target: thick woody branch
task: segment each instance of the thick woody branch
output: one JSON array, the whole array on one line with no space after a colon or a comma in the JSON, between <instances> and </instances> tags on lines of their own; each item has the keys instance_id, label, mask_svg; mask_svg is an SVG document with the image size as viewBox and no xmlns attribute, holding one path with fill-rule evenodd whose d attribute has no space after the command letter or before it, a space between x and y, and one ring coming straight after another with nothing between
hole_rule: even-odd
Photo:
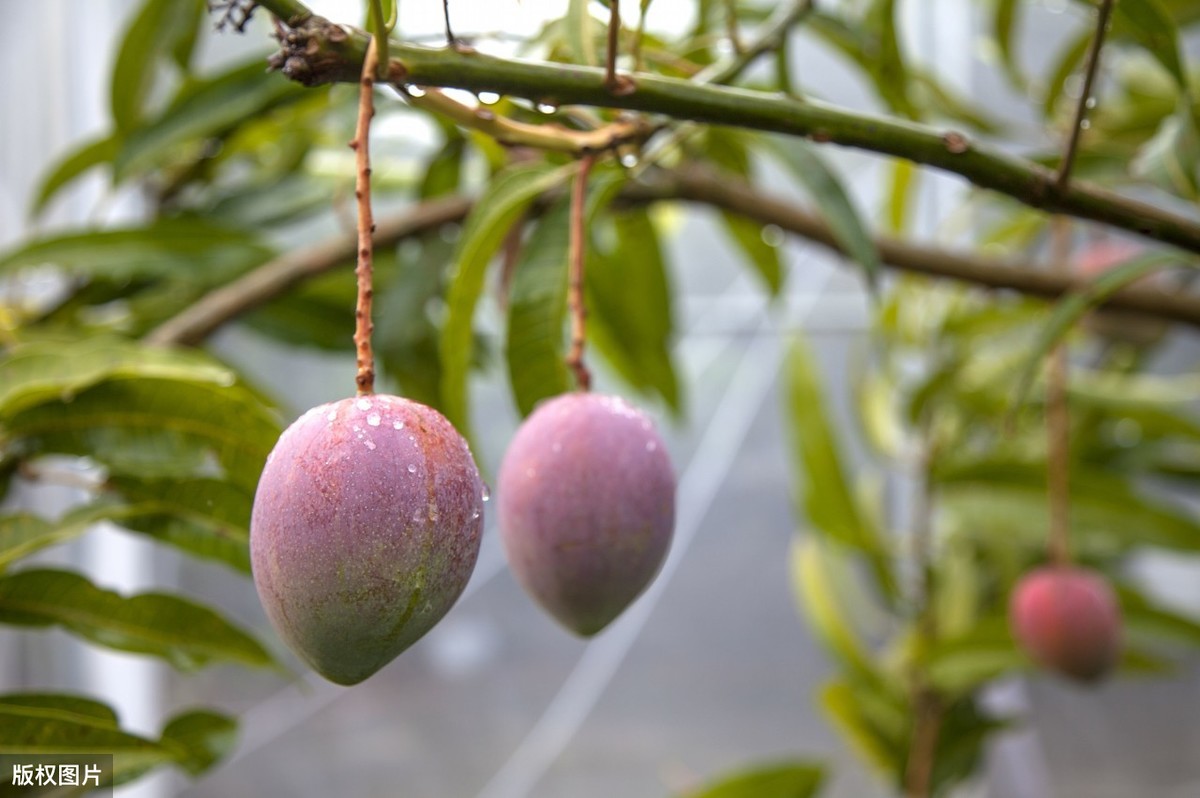
<instances>
[{"instance_id":1,"label":"thick woody branch","mask_svg":"<svg viewBox=\"0 0 1200 798\"><path fill-rule=\"evenodd\" d=\"M146 341L157 344L198 345L224 324L284 294L302 282L353 261L357 244L354 234L343 234L309 247L284 254L207 295L148 334ZM769 223L838 251L838 244L827 224L818 216L784 200L767 196L735 178L692 171L659 173L649 182L628 186L619 201L634 204L682 200L730 211L765 225ZM1083 288L1086 283L1069 275L1053 273L1042 265L960 253L879 236L874 242L885 264L899 270L945 278L1052 299ZM374 238L375 246L385 247L463 219L473 206L471 198L455 197L427 201L378 224ZM1200 296L1133 286L1108 298L1103 307L1128 311L1200 328Z\"/></svg>"},{"instance_id":2,"label":"thick woody branch","mask_svg":"<svg viewBox=\"0 0 1200 798\"><path fill-rule=\"evenodd\" d=\"M731 125L810 138L902 158L958 174L975 185L1005 194L1034 208L1084 218L1200 253L1200 222L1081 181L1060 187L1052 170L958 134L901 120L854 112L811 101L802 101L774 94L644 74L632 74L633 91L616 95L605 86L603 69L505 59L482 54L393 43L388 80L416 85L494 92L554 104L580 104L640 111L700 122ZM311 15L289 31L272 63L289 77L309 85L357 81L367 42L367 34L347 29ZM299 4L278 0L265 0L260 4L285 19Z\"/></svg>"}]
</instances>

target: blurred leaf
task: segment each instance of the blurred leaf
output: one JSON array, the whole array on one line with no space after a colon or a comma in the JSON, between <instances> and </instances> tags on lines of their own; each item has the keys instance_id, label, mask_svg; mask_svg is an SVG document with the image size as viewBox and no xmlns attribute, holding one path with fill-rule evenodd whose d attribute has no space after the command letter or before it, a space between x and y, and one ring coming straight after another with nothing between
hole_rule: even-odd
<instances>
[{"instance_id":1,"label":"blurred leaf","mask_svg":"<svg viewBox=\"0 0 1200 798\"><path fill-rule=\"evenodd\" d=\"M441 148L428 162L417 195L423 199L429 199L458 192L461 180L462 163L466 147L466 139L452 128L446 132L447 139Z\"/></svg>"},{"instance_id":2,"label":"blurred leaf","mask_svg":"<svg viewBox=\"0 0 1200 798\"><path fill-rule=\"evenodd\" d=\"M40 627L57 625L86 639L109 648L161 657L181 670L192 670L217 662L234 662L249 666L268 667L274 664L270 656L257 641L210 609L181 598L164 594L146 593L127 598L99 588L80 575L71 572L47 569L29 569L0 577L0 621L13 625Z\"/></svg>"},{"instance_id":3,"label":"blurred leaf","mask_svg":"<svg viewBox=\"0 0 1200 798\"><path fill-rule=\"evenodd\" d=\"M1179 110L1164 119L1155 135L1140 148L1130 166L1131 174L1181 197L1194 200L1200 197L1200 138L1193 115L1184 103L1180 103Z\"/></svg>"},{"instance_id":4,"label":"blurred leaf","mask_svg":"<svg viewBox=\"0 0 1200 798\"><path fill-rule=\"evenodd\" d=\"M469 439L470 422L468 410L467 379L472 352L473 319L476 304L482 291L487 267L511 227L523 214L536 197L562 182L573 171L573 167L554 168L542 163L516 165L496 176L482 195L465 222L454 259L456 266L447 295L447 315L443 327L439 349L442 366L441 395L443 413Z\"/></svg>"},{"instance_id":5,"label":"blurred leaf","mask_svg":"<svg viewBox=\"0 0 1200 798\"><path fill-rule=\"evenodd\" d=\"M161 75L166 59L173 58L176 64L185 66L190 57L190 48L207 6L201 0L147 0L127 30L118 49L111 80L111 113L117 130L123 132L136 128L146 112L146 105Z\"/></svg>"},{"instance_id":6,"label":"blurred leaf","mask_svg":"<svg viewBox=\"0 0 1200 798\"><path fill-rule=\"evenodd\" d=\"M724 228L763 281L772 296L778 296L783 286L783 271L777 246L766 239L763 224L729 212L721 213Z\"/></svg>"},{"instance_id":7,"label":"blurred leaf","mask_svg":"<svg viewBox=\"0 0 1200 798\"><path fill-rule=\"evenodd\" d=\"M875 679L875 672L869 651L863 646L845 613L845 590L839 589L839 583L848 578L848 565L844 556L814 536L794 539L791 549L791 584L801 610L808 619L812 630L827 650L836 656L853 672L868 679Z\"/></svg>"},{"instance_id":8,"label":"blurred leaf","mask_svg":"<svg viewBox=\"0 0 1200 798\"><path fill-rule=\"evenodd\" d=\"M838 178L819 155L803 141L771 138L770 151L789 167L791 172L807 189L816 204L818 212L829 226L835 240L843 251L863 268L865 278L872 291L877 291L882 266L870 232Z\"/></svg>"},{"instance_id":9,"label":"blurred leaf","mask_svg":"<svg viewBox=\"0 0 1200 798\"><path fill-rule=\"evenodd\" d=\"M573 62L588 66L595 66L599 64L595 43L595 34L596 22L591 16L588 10L590 0L568 0L567 15L565 19L567 39Z\"/></svg>"},{"instance_id":10,"label":"blurred leaf","mask_svg":"<svg viewBox=\"0 0 1200 798\"><path fill-rule=\"evenodd\" d=\"M629 384L639 391L657 393L673 411L679 412L682 404L670 347L674 329L671 289L655 226L646 209L614 211L607 219L614 237L612 249L604 250L593 235L586 270L586 303L589 313L587 336Z\"/></svg>"},{"instance_id":11,"label":"blurred leaf","mask_svg":"<svg viewBox=\"0 0 1200 798\"><path fill-rule=\"evenodd\" d=\"M378 291L376 299L377 320L374 338L376 353L387 374L397 380L406 396L435 407L441 407L441 384L442 370L439 348L439 332L431 318L430 307L440 304L447 266L452 252L452 244L439 234L431 233L420 238L401 250L402 256L397 258L396 276Z\"/></svg>"},{"instance_id":12,"label":"blurred leaf","mask_svg":"<svg viewBox=\"0 0 1200 798\"><path fill-rule=\"evenodd\" d=\"M129 132L114 162L114 176L119 181L148 168L162 165L164 159L175 156L188 144L224 134L228 130L263 114L270 109L286 102L303 98L308 89L264 70L261 59L256 58L250 62L234 67L215 77L193 82L185 87L157 120Z\"/></svg>"},{"instance_id":13,"label":"blurred leaf","mask_svg":"<svg viewBox=\"0 0 1200 798\"><path fill-rule=\"evenodd\" d=\"M1115 27L1118 32L1129 36L1155 57L1175 80L1183 94L1188 92L1189 83L1179 45L1179 31L1167 8L1161 0L1121 0L1115 7Z\"/></svg>"},{"instance_id":14,"label":"blurred leaf","mask_svg":"<svg viewBox=\"0 0 1200 798\"><path fill-rule=\"evenodd\" d=\"M189 281L204 285L220 283L268 259L274 253L251 234L192 217L192 219L160 219L145 226L63 234L35 240L15 250L0 255L0 273L33 266L54 265L72 273L118 281L139 278L163 278Z\"/></svg>"},{"instance_id":15,"label":"blurred leaf","mask_svg":"<svg viewBox=\"0 0 1200 798\"><path fill-rule=\"evenodd\" d=\"M882 725L870 715L862 703L866 694L857 684L847 681L834 681L822 688L819 694L820 704L833 723L858 754L879 771L892 777L903 771L901 744L910 722L902 710L896 713L898 723L886 723Z\"/></svg>"},{"instance_id":16,"label":"blurred leaf","mask_svg":"<svg viewBox=\"0 0 1200 798\"><path fill-rule=\"evenodd\" d=\"M1000 56L1000 61L1006 74L1016 87L1025 87L1027 80L1022 72L1014 51L1014 31L1019 28L1020 14L1020 0L995 0L992 21L992 31Z\"/></svg>"},{"instance_id":17,"label":"blurred leaf","mask_svg":"<svg viewBox=\"0 0 1200 798\"><path fill-rule=\"evenodd\" d=\"M867 555L879 590L886 597L894 597L896 589L887 551L878 532L861 511L847 482L838 447L833 435L832 419L827 415L817 364L807 344L798 338L792 346L786 362L787 395L786 404L794 466L801 485L796 494L802 497L805 516L816 530L833 540L843 543Z\"/></svg>"},{"instance_id":18,"label":"blurred leaf","mask_svg":"<svg viewBox=\"0 0 1200 798\"><path fill-rule=\"evenodd\" d=\"M1059 301L1028 352L1017 380L1013 403L1014 413L1020 410L1049 352L1068 330L1089 311L1117 292L1141 278L1168 267L1178 266L1183 263L1175 253L1158 252L1139 256L1116 265L1091 281L1083 291L1070 294Z\"/></svg>"},{"instance_id":19,"label":"blurred leaf","mask_svg":"<svg viewBox=\"0 0 1200 798\"><path fill-rule=\"evenodd\" d=\"M782 762L754 766L720 778L714 783L688 794L686 798L812 798L820 788L824 779L824 767L795 759Z\"/></svg>"},{"instance_id":20,"label":"blurred leaf","mask_svg":"<svg viewBox=\"0 0 1200 798\"><path fill-rule=\"evenodd\" d=\"M901 233L907 228L910 217L911 201L914 195L913 187L919 174L914 163L904 159L895 159L889 167L890 173L887 211L888 229L894 233Z\"/></svg>"},{"instance_id":21,"label":"blurred leaf","mask_svg":"<svg viewBox=\"0 0 1200 798\"><path fill-rule=\"evenodd\" d=\"M354 347L353 338L355 323L354 313L357 291L352 262L348 261L326 273L307 280L280 296L273 299L244 316L242 321L258 332L289 344L317 348L329 351L351 351ZM376 265L381 267L387 255L381 252L376 259ZM377 296L385 290L377 279L375 291Z\"/></svg>"},{"instance_id":22,"label":"blurred leaf","mask_svg":"<svg viewBox=\"0 0 1200 798\"><path fill-rule=\"evenodd\" d=\"M179 714L172 718L163 729L161 744L172 751L176 763L194 777L207 770L231 751L236 743L237 722L224 715L206 710L196 710Z\"/></svg>"},{"instance_id":23,"label":"blurred leaf","mask_svg":"<svg viewBox=\"0 0 1200 798\"><path fill-rule=\"evenodd\" d=\"M1012 671L1025 668L1028 664L1026 658L1014 645L1005 615L995 615L981 621L968 632L936 641L926 650L924 663L925 673L933 687L951 697L971 694L984 684Z\"/></svg>"},{"instance_id":24,"label":"blurred leaf","mask_svg":"<svg viewBox=\"0 0 1200 798\"><path fill-rule=\"evenodd\" d=\"M1200 620L1169 609L1150 600L1142 592L1127 584L1116 584L1123 622L1130 632L1150 635L1175 640L1193 646L1200 646Z\"/></svg>"},{"instance_id":25,"label":"blurred leaf","mask_svg":"<svg viewBox=\"0 0 1200 798\"><path fill-rule=\"evenodd\" d=\"M43 178L38 188L29 214L35 217L43 211L51 199L65 186L94 167L113 160L120 146L120 140L114 133L89 140L78 146L57 162L53 169Z\"/></svg>"},{"instance_id":26,"label":"blurred leaf","mask_svg":"<svg viewBox=\"0 0 1200 798\"><path fill-rule=\"evenodd\" d=\"M98 701L80 696L54 693L11 693L0 696L0 709L21 708L28 710L31 715L36 714L48 717L58 717L74 720L101 727L119 728L117 713L108 705Z\"/></svg>"},{"instance_id":27,"label":"blurred leaf","mask_svg":"<svg viewBox=\"0 0 1200 798\"><path fill-rule=\"evenodd\" d=\"M1083 61L1092 41L1092 30L1085 30L1073 39L1069 40L1059 51L1049 78L1045 82L1045 92L1042 103L1043 116L1051 117L1064 93L1067 81L1075 72Z\"/></svg>"}]
</instances>

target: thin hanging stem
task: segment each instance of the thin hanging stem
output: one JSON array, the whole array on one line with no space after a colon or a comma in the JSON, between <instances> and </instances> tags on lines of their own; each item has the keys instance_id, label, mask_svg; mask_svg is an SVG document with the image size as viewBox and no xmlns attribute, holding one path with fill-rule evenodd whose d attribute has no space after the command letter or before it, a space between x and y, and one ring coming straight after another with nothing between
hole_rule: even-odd
<instances>
[{"instance_id":1,"label":"thin hanging stem","mask_svg":"<svg viewBox=\"0 0 1200 798\"><path fill-rule=\"evenodd\" d=\"M584 362L584 354L586 330L586 312L584 299L586 250L585 243L585 212L588 177L596 156L589 154L581 158L579 170L573 185L571 200L568 250L569 264L568 303L571 319L571 343L566 361L575 376L578 390L587 392L591 385L591 375Z\"/></svg>"},{"instance_id":2,"label":"thin hanging stem","mask_svg":"<svg viewBox=\"0 0 1200 798\"><path fill-rule=\"evenodd\" d=\"M374 390L374 359L371 342L373 327L371 316L373 295L372 278L373 240L374 227L370 191L369 129L374 112L373 95L378 60L376 45L377 38L373 37L369 43L360 81L360 95L355 137L349 146L355 151L356 173L355 195L357 202L357 260L356 271L357 287L356 324L354 338L357 360L356 382L358 395L372 394Z\"/></svg>"},{"instance_id":3,"label":"thin hanging stem","mask_svg":"<svg viewBox=\"0 0 1200 798\"><path fill-rule=\"evenodd\" d=\"M1098 70L1099 58L1106 34L1113 6L1115 0L1102 0L1098 10L1097 27L1088 53L1083 86L1068 135L1059 169L1056 176L1056 186L1060 192L1067 188L1080 137L1086 125L1086 118L1090 106L1094 81Z\"/></svg>"},{"instance_id":4,"label":"thin hanging stem","mask_svg":"<svg viewBox=\"0 0 1200 798\"><path fill-rule=\"evenodd\" d=\"M1048 555L1051 562L1060 566L1070 562L1070 421L1067 397L1068 369L1066 345L1060 341L1049 353L1046 365L1046 388L1047 482L1049 519ZM1052 259L1056 268L1065 272L1071 249L1069 221L1059 215L1052 221Z\"/></svg>"},{"instance_id":5,"label":"thin hanging stem","mask_svg":"<svg viewBox=\"0 0 1200 798\"><path fill-rule=\"evenodd\" d=\"M616 65L619 47L621 24L619 5L619 0L609 0L610 16L608 25L605 73L604 84L608 91L617 95L622 95L631 92L634 87L631 79L618 74Z\"/></svg>"}]
</instances>

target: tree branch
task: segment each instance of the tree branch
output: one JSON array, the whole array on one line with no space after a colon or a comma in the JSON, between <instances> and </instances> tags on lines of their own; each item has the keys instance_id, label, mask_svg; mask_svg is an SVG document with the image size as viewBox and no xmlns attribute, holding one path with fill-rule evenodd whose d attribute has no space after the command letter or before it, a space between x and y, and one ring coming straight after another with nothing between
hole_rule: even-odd
<instances>
[{"instance_id":1,"label":"tree branch","mask_svg":"<svg viewBox=\"0 0 1200 798\"><path fill-rule=\"evenodd\" d=\"M1065 189L1068 184L1080 137L1087 123L1086 119L1091 100L1093 86L1113 6L1115 0L1101 0L1098 11L1097 26L1088 53L1083 86L1068 134L1062 159L1056 177L1056 184L1059 190Z\"/></svg>"},{"instance_id":2,"label":"tree branch","mask_svg":"<svg viewBox=\"0 0 1200 798\"><path fill-rule=\"evenodd\" d=\"M300 283L355 259L356 237L349 232L305 248L285 253L226 285L216 289L146 335L146 342L161 345L198 345L226 323L282 295ZM784 200L764 195L735 177L692 171L662 171L646 182L627 186L619 201L634 204L682 200L731 211L764 225L771 224L840 252L839 246L827 224L818 216ZM944 278L1051 299L1082 289L1087 283L1070 275L1053 273L1041 265L954 252L880 236L873 241L886 265L904 271ZM426 201L378 224L374 238L376 247L385 247L463 219L473 206L470 197L451 197ZM1193 294L1132 286L1110 297L1101 307L1124 310L1200 328L1200 298Z\"/></svg>"},{"instance_id":3,"label":"tree branch","mask_svg":"<svg viewBox=\"0 0 1200 798\"><path fill-rule=\"evenodd\" d=\"M506 59L480 54L394 43L388 75L393 82L501 93L553 104L579 104L656 113L676 118L801 136L903 158L958 174L977 186L1000 192L1034 208L1084 218L1200 253L1200 222L1078 180L1060 188L1052 170L958 134L891 118L848 111L814 101L801 101L773 94L645 74L633 75L634 91L617 95L605 88L604 69ZM314 15L288 31L271 63L291 78L309 85L357 81L366 45L366 34L349 30ZM261 5L276 13L292 13L297 3L283 0L263 0Z\"/></svg>"}]
</instances>

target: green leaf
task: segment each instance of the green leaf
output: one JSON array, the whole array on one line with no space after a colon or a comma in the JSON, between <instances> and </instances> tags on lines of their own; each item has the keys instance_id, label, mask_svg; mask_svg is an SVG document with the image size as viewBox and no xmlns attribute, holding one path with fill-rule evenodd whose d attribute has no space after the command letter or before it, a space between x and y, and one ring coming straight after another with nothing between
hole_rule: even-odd
<instances>
[{"instance_id":1,"label":"green leaf","mask_svg":"<svg viewBox=\"0 0 1200 798\"><path fill-rule=\"evenodd\" d=\"M563 328L566 317L569 223L569 209L567 201L561 201L538 221L524 247L509 288L508 329L505 352L514 399L522 416L529 415L540 400L571 390L571 378L566 364Z\"/></svg>"},{"instance_id":2,"label":"green leaf","mask_svg":"<svg viewBox=\"0 0 1200 798\"><path fill-rule=\"evenodd\" d=\"M1060 49L1049 79L1045 82L1046 88L1042 103L1043 116L1050 117L1053 113L1063 95L1067 81L1071 77L1082 62L1090 46L1092 39L1092 30L1085 30Z\"/></svg>"},{"instance_id":3,"label":"green leaf","mask_svg":"<svg viewBox=\"0 0 1200 798\"><path fill-rule=\"evenodd\" d=\"M138 474L144 477L193 477L216 471L246 492L253 493L266 458L281 433L279 420L257 395L243 387L176 380L143 378L107 380L83 391L68 402L48 402L26 409L2 420L4 437L20 440L25 448L35 453L57 453L91 457L107 467L111 474Z\"/></svg>"},{"instance_id":4,"label":"green leaf","mask_svg":"<svg viewBox=\"0 0 1200 798\"><path fill-rule=\"evenodd\" d=\"M39 715L45 717L54 717L102 727L119 728L117 713L108 705L98 701L80 696L50 693L12 693L0 696L0 709L23 708L31 715Z\"/></svg>"},{"instance_id":5,"label":"green leaf","mask_svg":"<svg viewBox=\"0 0 1200 798\"><path fill-rule=\"evenodd\" d=\"M787 397L786 404L794 465L800 486L796 494L802 497L805 515L814 528L830 539L852 547L868 556L879 590L887 597L893 596L896 590L886 548L879 533L860 509L847 481L830 419L825 408L825 401L814 356L806 343L798 338L792 346L786 362Z\"/></svg>"},{"instance_id":6,"label":"green leaf","mask_svg":"<svg viewBox=\"0 0 1200 798\"><path fill-rule=\"evenodd\" d=\"M595 66L599 64L595 43L595 32L596 22L590 14L588 8L590 0L568 0L568 8L565 20L568 45L574 62L588 66Z\"/></svg>"},{"instance_id":7,"label":"green leaf","mask_svg":"<svg viewBox=\"0 0 1200 798\"><path fill-rule=\"evenodd\" d=\"M187 350L174 350L146 346L120 338L98 336L70 342L46 341L21 344L10 349L0 363L0 420L43 402L58 401L68 402L81 392L106 379L131 378L156 378L228 386L235 382L236 376L231 370L202 354Z\"/></svg>"},{"instance_id":8,"label":"green leaf","mask_svg":"<svg viewBox=\"0 0 1200 798\"><path fill-rule=\"evenodd\" d=\"M1014 85L1023 88L1027 82L1014 53L1014 31L1019 27L1020 9L1020 0L996 0L992 20L992 31L1000 56L1000 60L1006 74Z\"/></svg>"},{"instance_id":9,"label":"green leaf","mask_svg":"<svg viewBox=\"0 0 1200 798\"><path fill-rule=\"evenodd\" d=\"M145 114L147 104L168 57L190 55L188 41L194 41L194 33L205 11L205 4L200 0L147 0L127 30L118 49L111 82L111 113L117 130L123 132L136 127Z\"/></svg>"},{"instance_id":10,"label":"green leaf","mask_svg":"<svg viewBox=\"0 0 1200 798\"><path fill-rule=\"evenodd\" d=\"M1155 135L1141 146L1130 165L1131 174L1186 199L1197 200L1200 196L1200 138L1193 115L1185 103L1181 102L1177 111L1164 119Z\"/></svg>"},{"instance_id":11,"label":"green leaf","mask_svg":"<svg viewBox=\"0 0 1200 798\"><path fill-rule=\"evenodd\" d=\"M254 235L198 219L177 219L159 219L146 226L72 233L35 240L16 250L0 255L0 273L33 266L53 265L73 273L93 277L101 277L117 282L141 278L172 278L204 285L218 284L268 259L274 253Z\"/></svg>"},{"instance_id":12,"label":"green leaf","mask_svg":"<svg viewBox=\"0 0 1200 798\"><path fill-rule=\"evenodd\" d=\"M230 130L284 103L304 98L307 89L264 70L260 58L233 68L218 76L187 85L158 119L129 133L114 162L114 174L118 182L136 173L160 166L167 160L178 156L181 150L191 143L224 135Z\"/></svg>"},{"instance_id":13,"label":"green leaf","mask_svg":"<svg viewBox=\"0 0 1200 798\"><path fill-rule=\"evenodd\" d=\"M783 286L783 271L777 246L765 238L763 226L747 218L728 212L722 212L721 216L724 227L763 281L772 296L778 296Z\"/></svg>"},{"instance_id":14,"label":"green leaf","mask_svg":"<svg viewBox=\"0 0 1200 798\"><path fill-rule=\"evenodd\" d=\"M497 175L480 198L465 223L454 259L456 266L447 294L447 312L439 347L443 371L441 385L442 409L448 419L468 438L470 430L467 391L467 379L472 353L474 309L483 289L487 267L510 229L524 213L535 198L564 180L574 167L554 168L542 163L517 165Z\"/></svg>"},{"instance_id":15,"label":"green leaf","mask_svg":"<svg viewBox=\"0 0 1200 798\"><path fill-rule=\"evenodd\" d=\"M1178 84L1180 91L1187 95L1189 83L1179 44L1179 31L1169 11L1161 0L1121 0L1115 7L1114 28L1136 41L1157 59Z\"/></svg>"},{"instance_id":16,"label":"green leaf","mask_svg":"<svg viewBox=\"0 0 1200 798\"><path fill-rule=\"evenodd\" d=\"M41 181L31 208L31 216L35 217L43 211L51 199L65 186L94 167L112 161L115 157L120 145L120 139L113 133L84 142L58 162Z\"/></svg>"},{"instance_id":17,"label":"green leaf","mask_svg":"<svg viewBox=\"0 0 1200 798\"><path fill-rule=\"evenodd\" d=\"M151 593L127 597L97 587L82 576L71 572L48 569L30 569L0 577L0 622L21 626L44 627L57 625L92 642L115 649L161 657L181 670L192 670L217 662L233 662L255 667L268 667L274 664L270 656L258 642L211 609L175 596Z\"/></svg>"},{"instance_id":18,"label":"green leaf","mask_svg":"<svg viewBox=\"0 0 1200 798\"><path fill-rule=\"evenodd\" d=\"M770 151L783 163L789 167L792 173L807 189L817 206L817 210L828 225L835 240L841 249L862 267L869 287L876 292L882 268L881 262L868 228L838 178L813 149L802 141L770 138Z\"/></svg>"},{"instance_id":19,"label":"green leaf","mask_svg":"<svg viewBox=\"0 0 1200 798\"><path fill-rule=\"evenodd\" d=\"M818 538L808 537L794 539L791 549L790 580L800 608L808 620L812 630L827 650L836 656L853 672L871 680L875 679L875 671L869 651L864 647L845 612L845 590L838 587L847 580L847 558Z\"/></svg>"},{"instance_id":20,"label":"green leaf","mask_svg":"<svg viewBox=\"0 0 1200 798\"><path fill-rule=\"evenodd\" d=\"M688 798L810 798L817 793L824 779L824 767L799 760L788 760L781 762L757 765L723 777L714 783L688 795Z\"/></svg>"},{"instance_id":21,"label":"green leaf","mask_svg":"<svg viewBox=\"0 0 1200 798\"><path fill-rule=\"evenodd\" d=\"M452 245L435 232L421 238L402 250L397 262L397 276L378 291L376 302L378 320L374 337L377 356L387 374L397 380L405 396L435 407L442 407L441 396L442 368L439 349L439 331L431 319L427 309L443 295L447 264L451 259Z\"/></svg>"},{"instance_id":22,"label":"green leaf","mask_svg":"<svg viewBox=\"0 0 1200 798\"><path fill-rule=\"evenodd\" d=\"M10 564L43 548L61 543L81 535L97 522L110 517L115 507L111 502L86 506L68 513L60 519L52 522L31 514L22 513L0 517L0 571L6 569Z\"/></svg>"},{"instance_id":23,"label":"green leaf","mask_svg":"<svg viewBox=\"0 0 1200 798\"><path fill-rule=\"evenodd\" d=\"M966 633L938 640L926 649L924 663L925 673L932 686L951 697L969 694L984 684L1012 671L1025 668L1028 663L1026 657L1016 648L1009 630L1006 616L998 615L983 620Z\"/></svg>"},{"instance_id":24,"label":"green leaf","mask_svg":"<svg viewBox=\"0 0 1200 798\"><path fill-rule=\"evenodd\" d=\"M894 233L901 233L907 228L910 217L911 201L915 194L913 188L919 173L914 163L904 159L897 159L890 165L890 173L888 199L888 228Z\"/></svg>"},{"instance_id":25,"label":"green leaf","mask_svg":"<svg viewBox=\"0 0 1200 798\"><path fill-rule=\"evenodd\" d=\"M889 707L881 701L878 708L895 711L873 713L867 704L871 699L870 693L854 682L838 680L830 683L820 690L819 702L834 724L860 756L882 773L892 777L901 772L903 748L909 721L902 709Z\"/></svg>"},{"instance_id":26,"label":"green leaf","mask_svg":"<svg viewBox=\"0 0 1200 798\"><path fill-rule=\"evenodd\" d=\"M422 178L418 194L423 200L456 193L460 187L463 157L466 151L466 139L454 129L450 128L446 131L447 138L441 149L429 160Z\"/></svg>"},{"instance_id":27,"label":"green leaf","mask_svg":"<svg viewBox=\"0 0 1200 798\"><path fill-rule=\"evenodd\" d=\"M207 710L195 710L182 713L172 718L162 731L161 744L172 751L176 763L191 775L198 775L209 769L232 750L236 742L237 723L227 716Z\"/></svg>"},{"instance_id":28,"label":"green leaf","mask_svg":"<svg viewBox=\"0 0 1200 798\"><path fill-rule=\"evenodd\" d=\"M540 400L571 390L572 381L565 360L564 325L567 313L567 283L569 267L569 203L562 199L537 221L516 265L508 292L508 324L505 353L515 402L522 416L529 414ZM585 229L590 229L597 215L605 209L626 181L621 172L597 170L590 178L585 212Z\"/></svg>"},{"instance_id":29,"label":"green leaf","mask_svg":"<svg viewBox=\"0 0 1200 798\"><path fill-rule=\"evenodd\" d=\"M605 219L612 243L611 249L601 248L598 235L592 237L587 261L585 302L589 313L587 331L588 338L631 386L642 392L654 392L666 402L667 406L678 412L681 406L678 381L669 351L674 328L671 291L655 225L645 209L615 211Z\"/></svg>"},{"instance_id":30,"label":"green leaf","mask_svg":"<svg viewBox=\"0 0 1200 798\"><path fill-rule=\"evenodd\" d=\"M1069 295L1059 302L1028 351L1016 385L1013 403L1013 412L1019 411L1026 399L1046 356L1059 340L1089 311L1123 288L1148 275L1168 267L1177 266L1183 263L1176 254L1159 252L1139 256L1115 266L1090 282L1084 290Z\"/></svg>"}]
</instances>

